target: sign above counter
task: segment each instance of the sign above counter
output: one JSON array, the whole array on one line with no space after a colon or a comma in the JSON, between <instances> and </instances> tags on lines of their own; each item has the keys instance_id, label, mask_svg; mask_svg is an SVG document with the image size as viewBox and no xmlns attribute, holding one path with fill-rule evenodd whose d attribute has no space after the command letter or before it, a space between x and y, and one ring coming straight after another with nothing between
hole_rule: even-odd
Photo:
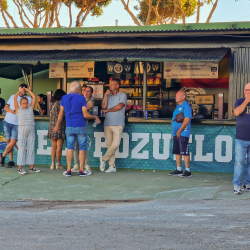
<instances>
[{"instance_id":1,"label":"sign above counter","mask_svg":"<svg viewBox=\"0 0 250 250\"><path fill-rule=\"evenodd\" d=\"M132 73L133 68L132 67L132 63L115 62L107 62L107 74L121 74Z\"/></svg>"},{"instance_id":2,"label":"sign above counter","mask_svg":"<svg viewBox=\"0 0 250 250\"><path fill-rule=\"evenodd\" d=\"M94 76L94 62L71 62L67 63L67 78L93 78ZM49 70L49 78L63 78L64 76L64 63L50 63Z\"/></svg>"},{"instance_id":3,"label":"sign above counter","mask_svg":"<svg viewBox=\"0 0 250 250\"><path fill-rule=\"evenodd\" d=\"M178 79L197 78L218 78L218 75L219 67L217 63L194 63L174 62L164 62L164 78L167 79L171 78L172 79Z\"/></svg>"}]
</instances>

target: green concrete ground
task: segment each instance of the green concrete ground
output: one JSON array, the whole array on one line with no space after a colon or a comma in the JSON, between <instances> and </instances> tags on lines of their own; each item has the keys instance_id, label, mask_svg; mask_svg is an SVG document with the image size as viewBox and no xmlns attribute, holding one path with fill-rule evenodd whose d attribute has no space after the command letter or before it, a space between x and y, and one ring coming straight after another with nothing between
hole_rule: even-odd
<instances>
[{"instance_id":1,"label":"green concrete ground","mask_svg":"<svg viewBox=\"0 0 250 250\"><path fill-rule=\"evenodd\" d=\"M28 174L26 175L21 175L17 173L17 168L10 169L4 168L0 169L0 201L13 201L30 199L35 200L117 200L144 199L235 199L250 198L250 192L244 192L240 195L233 194L232 178L233 174L210 173L192 172L192 178L184 178L169 176L169 171L137 170L118 169L118 172L109 174L99 172L98 168L92 168L93 175L86 177L79 177L77 173L73 173L72 177L64 177L62 174L63 170L50 170L49 166L41 165L37 167L43 172L29 174L28 165L24 168Z\"/></svg>"}]
</instances>

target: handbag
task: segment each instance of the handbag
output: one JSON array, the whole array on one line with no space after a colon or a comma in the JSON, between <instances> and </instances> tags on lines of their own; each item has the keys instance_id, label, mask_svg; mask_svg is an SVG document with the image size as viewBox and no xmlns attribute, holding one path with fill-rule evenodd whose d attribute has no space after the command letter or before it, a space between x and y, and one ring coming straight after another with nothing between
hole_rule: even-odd
<instances>
[{"instance_id":1,"label":"handbag","mask_svg":"<svg viewBox=\"0 0 250 250\"><path fill-rule=\"evenodd\" d=\"M180 113L179 113L176 115L174 120L172 121L176 121L178 123L183 123L185 116L184 118L184 113L182 112Z\"/></svg>"}]
</instances>

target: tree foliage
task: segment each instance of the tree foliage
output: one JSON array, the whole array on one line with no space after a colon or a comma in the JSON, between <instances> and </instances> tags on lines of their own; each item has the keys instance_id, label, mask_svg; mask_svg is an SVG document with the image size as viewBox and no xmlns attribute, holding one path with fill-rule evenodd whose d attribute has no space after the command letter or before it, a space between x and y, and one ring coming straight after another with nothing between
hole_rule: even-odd
<instances>
[{"instance_id":1,"label":"tree foliage","mask_svg":"<svg viewBox=\"0 0 250 250\"><path fill-rule=\"evenodd\" d=\"M196 22L198 23L200 19L200 8L206 5L212 5L212 8L207 18L207 22L209 22L217 6L218 0L138 0L138 5L134 6L135 11L136 10L140 12L136 17L130 9L129 5L131 0L121 0L125 10L129 13L135 24L140 25L155 25L171 23L175 23L181 19L185 24L186 18L197 14Z\"/></svg>"},{"instance_id":2,"label":"tree foliage","mask_svg":"<svg viewBox=\"0 0 250 250\"><path fill-rule=\"evenodd\" d=\"M187 17L194 15L196 8L197 3L196 0L186 0L181 3L178 3L177 7L176 5L175 7L175 1L173 0L152 0L152 10L150 14L149 21L147 22L149 10L149 7L148 0L139 0L139 5L135 6L135 10L139 11L138 18L142 24L153 25L170 23L172 19L173 17L173 19L172 23L176 23L178 20L182 19L182 10L183 10ZM173 14L176 7L176 11L174 17Z\"/></svg>"},{"instance_id":3,"label":"tree foliage","mask_svg":"<svg viewBox=\"0 0 250 250\"><path fill-rule=\"evenodd\" d=\"M78 27L82 26L88 15L99 17L103 14L103 8L109 5L112 0L0 0L0 11L3 18L6 26L9 27L12 25L15 27L18 27L16 23L13 18L8 11L8 6L11 1L14 5L18 13L18 15L22 24L24 28L50 27L55 26L60 27L60 17L64 18L66 17L61 17L60 12L61 8L65 5L68 9L69 17L69 26L70 28L73 24L72 6L76 7L78 13L75 19L75 26Z\"/></svg>"}]
</instances>

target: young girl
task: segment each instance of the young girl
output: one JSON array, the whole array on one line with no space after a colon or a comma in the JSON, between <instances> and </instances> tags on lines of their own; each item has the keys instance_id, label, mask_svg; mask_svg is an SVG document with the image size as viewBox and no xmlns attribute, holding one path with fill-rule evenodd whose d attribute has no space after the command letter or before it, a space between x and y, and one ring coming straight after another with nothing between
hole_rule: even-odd
<instances>
[{"instance_id":1,"label":"young girl","mask_svg":"<svg viewBox=\"0 0 250 250\"><path fill-rule=\"evenodd\" d=\"M22 167L27 164L30 165L30 172L39 172L41 171L34 167L35 153L35 127L33 111L36 101L36 96L28 89L24 88L25 91L29 92L32 98L31 106L29 106L27 97L22 97L20 101L20 108L17 101L17 97L20 93L18 91L14 97L14 103L15 109L18 119L18 141L19 145L17 161L18 169L18 174L26 174Z\"/></svg>"}]
</instances>

